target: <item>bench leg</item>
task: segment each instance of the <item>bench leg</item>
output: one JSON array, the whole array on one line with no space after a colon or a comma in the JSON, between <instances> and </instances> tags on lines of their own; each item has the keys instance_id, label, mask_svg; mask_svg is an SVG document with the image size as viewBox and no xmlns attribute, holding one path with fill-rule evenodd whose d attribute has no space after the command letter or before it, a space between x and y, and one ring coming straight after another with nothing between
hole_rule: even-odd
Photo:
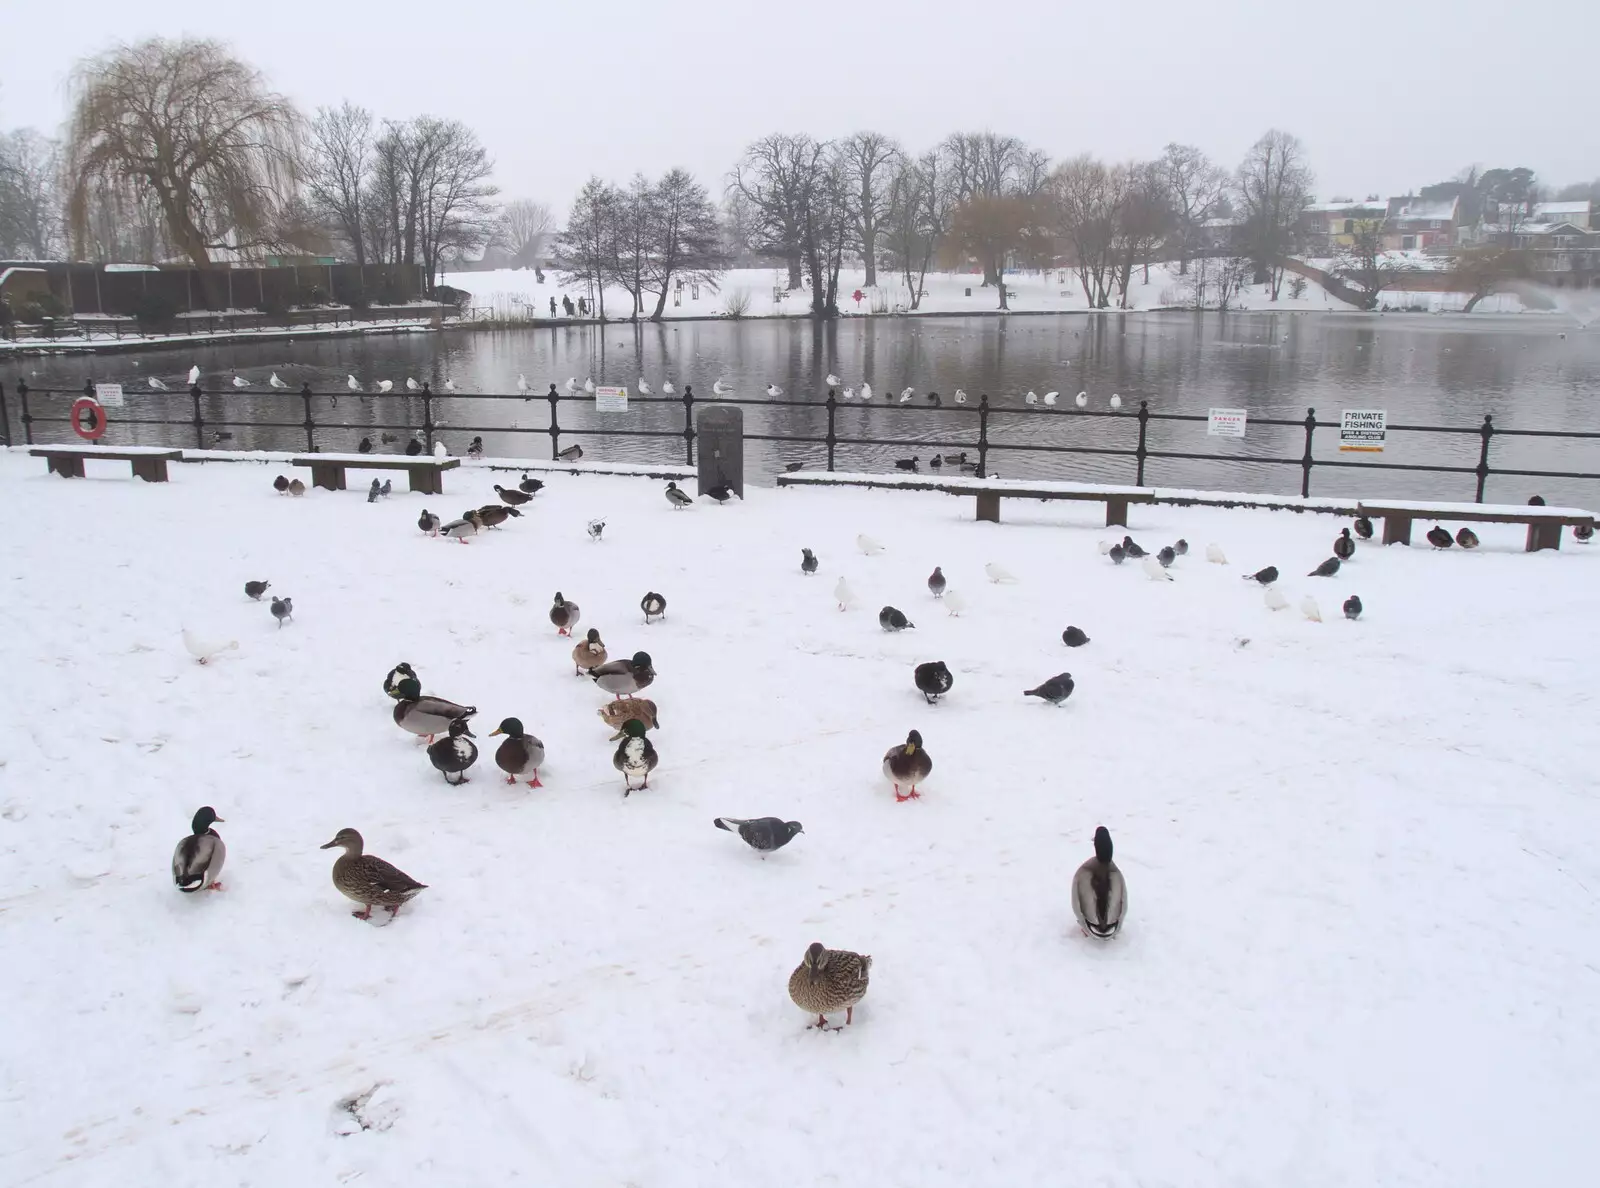
<instances>
[{"instance_id":1,"label":"bench leg","mask_svg":"<svg viewBox=\"0 0 1600 1188\"><path fill-rule=\"evenodd\" d=\"M994 492L980 491L977 495L976 517L977 521L1000 523L1000 495Z\"/></svg>"},{"instance_id":2,"label":"bench leg","mask_svg":"<svg viewBox=\"0 0 1600 1188\"><path fill-rule=\"evenodd\" d=\"M1384 518L1384 523L1382 543L1386 545L1398 543L1410 546L1411 540L1412 516L1389 515Z\"/></svg>"},{"instance_id":3,"label":"bench leg","mask_svg":"<svg viewBox=\"0 0 1600 1188\"><path fill-rule=\"evenodd\" d=\"M132 471L135 476L147 482L168 482L167 461L163 458L136 458L131 460Z\"/></svg>"},{"instance_id":4,"label":"bench leg","mask_svg":"<svg viewBox=\"0 0 1600 1188\"><path fill-rule=\"evenodd\" d=\"M1126 498L1117 498L1113 497L1106 500L1106 527L1118 526L1127 527L1129 502Z\"/></svg>"},{"instance_id":5,"label":"bench leg","mask_svg":"<svg viewBox=\"0 0 1600 1188\"><path fill-rule=\"evenodd\" d=\"M346 489L346 479L344 467L338 464L312 464L313 486L331 491L341 491Z\"/></svg>"},{"instance_id":6,"label":"bench leg","mask_svg":"<svg viewBox=\"0 0 1600 1188\"><path fill-rule=\"evenodd\" d=\"M47 462L48 471L64 477L85 477L84 465L82 457L48 457Z\"/></svg>"},{"instance_id":7,"label":"bench leg","mask_svg":"<svg viewBox=\"0 0 1600 1188\"><path fill-rule=\"evenodd\" d=\"M442 495L442 475L440 471L431 468L427 469L411 468L409 472L409 489L413 492L432 495Z\"/></svg>"},{"instance_id":8,"label":"bench leg","mask_svg":"<svg viewBox=\"0 0 1600 1188\"><path fill-rule=\"evenodd\" d=\"M1555 523L1535 523L1528 526L1525 551L1532 552L1548 549L1559 550L1561 538L1562 525Z\"/></svg>"}]
</instances>

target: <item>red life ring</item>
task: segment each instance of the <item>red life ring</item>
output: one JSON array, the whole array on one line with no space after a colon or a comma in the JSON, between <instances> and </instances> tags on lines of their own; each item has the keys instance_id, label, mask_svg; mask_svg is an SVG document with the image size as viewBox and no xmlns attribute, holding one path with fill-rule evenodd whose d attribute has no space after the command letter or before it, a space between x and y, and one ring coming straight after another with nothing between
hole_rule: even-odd
<instances>
[{"instance_id":1,"label":"red life ring","mask_svg":"<svg viewBox=\"0 0 1600 1188\"><path fill-rule=\"evenodd\" d=\"M94 398L85 396L77 399L71 407L71 422L73 430L81 437L94 442L103 436L107 428L106 416L103 408ZM85 413L92 414L94 423L92 427L85 429L83 422Z\"/></svg>"}]
</instances>

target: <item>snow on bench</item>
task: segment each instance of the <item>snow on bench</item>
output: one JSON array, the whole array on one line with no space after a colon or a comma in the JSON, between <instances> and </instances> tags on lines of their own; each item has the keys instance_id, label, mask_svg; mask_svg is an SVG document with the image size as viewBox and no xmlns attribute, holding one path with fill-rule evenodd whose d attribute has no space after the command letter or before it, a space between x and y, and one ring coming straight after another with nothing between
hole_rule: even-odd
<instances>
[{"instance_id":1,"label":"snow on bench","mask_svg":"<svg viewBox=\"0 0 1600 1188\"><path fill-rule=\"evenodd\" d=\"M63 445L32 447L29 452L31 456L46 458L48 472L67 477L85 477L84 460L89 458L130 462L133 475L149 482L168 482L167 462L182 460L182 450L165 447L134 446L120 447L105 447L94 445L63 444Z\"/></svg>"},{"instance_id":2,"label":"snow on bench","mask_svg":"<svg viewBox=\"0 0 1600 1188\"><path fill-rule=\"evenodd\" d=\"M398 455L315 453L291 457L291 466L312 468L313 486L329 490L346 490L346 468L381 470L405 470L408 474L410 491L428 494L442 494L442 472L460 466L460 459Z\"/></svg>"},{"instance_id":3,"label":"snow on bench","mask_svg":"<svg viewBox=\"0 0 1600 1188\"><path fill-rule=\"evenodd\" d=\"M1560 548L1562 526L1594 527L1594 513L1581 509L1545 506L1541 504L1501 505L1403 500L1358 503L1358 514L1383 519L1383 544L1410 544L1412 524L1416 518L1528 525L1525 552Z\"/></svg>"},{"instance_id":4,"label":"snow on bench","mask_svg":"<svg viewBox=\"0 0 1600 1188\"><path fill-rule=\"evenodd\" d=\"M778 486L836 486L931 491L976 497L976 520L999 523L1000 500L1005 497L1016 498L1102 502L1106 505L1106 526L1126 526L1130 503L1154 503L1154 488L1086 483L993 479L970 477L937 478L915 474L901 476L859 472L796 472L778 475Z\"/></svg>"},{"instance_id":5,"label":"snow on bench","mask_svg":"<svg viewBox=\"0 0 1600 1188\"><path fill-rule=\"evenodd\" d=\"M681 467L666 465L639 465L600 463L565 463L557 461L531 461L512 458L481 459L477 466L488 470L522 472L582 474L609 476L640 477L681 481L694 479L698 473L694 467Z\"/></svg>"}]
</instances>

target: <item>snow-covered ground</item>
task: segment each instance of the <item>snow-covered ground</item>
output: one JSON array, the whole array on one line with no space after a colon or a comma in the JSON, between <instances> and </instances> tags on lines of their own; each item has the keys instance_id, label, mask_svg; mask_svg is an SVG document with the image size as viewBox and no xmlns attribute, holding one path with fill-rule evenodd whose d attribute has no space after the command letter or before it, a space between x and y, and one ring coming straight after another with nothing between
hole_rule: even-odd
<instances>
[{"instance_id":1,"label":"snow-covered ground","mask_svg":"<svg viewBox=\"0 0 1600 1188\"><path fill-rule=\"evenodd\" d=\"M1098 506L1005 503L1003 525L975 523L970 499L895 492L751 489L748 502L673 511L653 480L555 475L521 518L464 546L416 532L422 506L449 513L495 497L481 466L448 473L448 495L273 494L273 465L176 465L166 486L131 481L125 463L91 463L88 480L61 480L19 452L0 457L7 691L0 741L0 934L7 986L0 1028L0 1183L11 1185L782 1185L1421 1185L1582 1184L1600 1156L1591 1107L1600 1092L1600 865L1594 753L1599 548L1523 554L1521 529L1483 526L1479 553L1365 545L1334 581L1298 577L1326 557L1340 521L1324 515L1135 507L1133 535L1148 547L1189 539L1169 585L1099 555ZM578 677L545 612L559 588L619 656L645 648L655 660L661 764L649 788L624 800L593 685ZM392 719L380 681L403 658L432 692L474 704L483 759L464 788L450 788ZM819 1035L786 996L787 978L811 940L872 954L872 986L851 1028ZM353 920L320 847L344 826L429 887L392 922ZM1067 888L1098 824L1110 827L1132 907L1121 937L1091 943L1074 927ZM201 804L215 806L229 850L223 892L180 895L167 871L172 848ZM541 790L505 786L493 768L491 728L514 714L549 747ZM879 771L883 753L915 727L936 763L922 801L896 805ZM805 834L764 862L711 819L769 814L804 822ZM914 663L946 660L954 691L932 708L912 688ZM1242 572L1280 566L1291 608L1274 614ZM285 628L240 590L252 578L295 600ZM179 642L182 626L239 647L200 667ZM1020 692L1065 669L1078 690L1057 710ZM924 587L937 563L969 607L950 618ZM652 588L668 597L667 619L645 628L637 603ZM889 636L875 618L891 602L918 626ZM840 614L830 594L844 574L862 606ZM821 574L799 574L800 546L818 551ZM1337 608L1353 592L1368 610L1353 624ZM1069 622L1092 637L1081 650L1060 643ZM856 551L862 531L887 545L877 558ZM1295 609L1308 592L1320 601L1320 624ZM990 560L1020 581L987 583Z\"/></svg>"},{"instance_id":2,"label":"snow-covered ground","mask_svg":"<svg viewBox=\"0 0 1600 1188\"><path fill-rule=\"evenodd\" d=\"M725 317L735 293L748 298L746 317L803 316L809 312L809 290L787 291L785 271L766 269L734 269L720 276L717 289L702 284L697 295L686 285L679 306L669 298L664 317ZM579 286L562 286L559 274L550 270L541 286L530 269L447 274L445 283L472 293L471 305L505 321L549 317L549 298L569 295L574 301L586 291ZM1028 271L1007 275L1007 286L1016 294L1008 301L1012 312L1087 312L1083 289L1073 273ZM993 313L999 302L994 288L983 288L977 274L938 273L927 276L919 313ZM840 309L848 315L908 311L909 291L895 274L880 269L878 289L866 290L864 271L846 269L840 276ZM1351 306L1328 295L1320 286L1309 284L1300 298L1291 298L1287 280L1276 304L1265 286L1248 287L1235 302L1235 308L1287 311L1351 311ZM1186 278L1178 276L1176 266L1152 265L1147 283L1136 269L1130 289L1129 307L1138 310L1184 305ZM1430 312L1458 311L1465 306L1466 294L1398 292L1384 298L1395 307ZM1483 312L1522 312L1525 306L1514 294L1492 294L1476 307ZM606 289L606 317L626 318L633 306L624 289ZM857 290L864 296L858 304L852 297ZM653 298L644 315L653 312Z\"/></svg>"}]
</instances>

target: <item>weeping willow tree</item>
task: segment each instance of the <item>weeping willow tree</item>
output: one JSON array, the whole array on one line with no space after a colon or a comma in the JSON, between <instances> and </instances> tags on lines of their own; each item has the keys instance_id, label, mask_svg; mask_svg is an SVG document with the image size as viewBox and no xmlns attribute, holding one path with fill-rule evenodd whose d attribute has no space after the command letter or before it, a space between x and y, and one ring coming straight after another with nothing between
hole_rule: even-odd
<instances>
[{"instance_id":1,"label":"weeping willow tree","mask_svg":"<svg viewBox=\"0 0 1600 1188\"><path fill-rule=\"evenodd\" d=\"M301 119L287 99L266 89L262 75L214 41L151 39L82 62L74 73L68 149L68 223L76 249L90 238L96 206L108 195L130 194L153 196L173 245L199 269L211 266L213 250L273 246L286 238L279 221L294 191Z\"/></svg>"}]
</instances>

